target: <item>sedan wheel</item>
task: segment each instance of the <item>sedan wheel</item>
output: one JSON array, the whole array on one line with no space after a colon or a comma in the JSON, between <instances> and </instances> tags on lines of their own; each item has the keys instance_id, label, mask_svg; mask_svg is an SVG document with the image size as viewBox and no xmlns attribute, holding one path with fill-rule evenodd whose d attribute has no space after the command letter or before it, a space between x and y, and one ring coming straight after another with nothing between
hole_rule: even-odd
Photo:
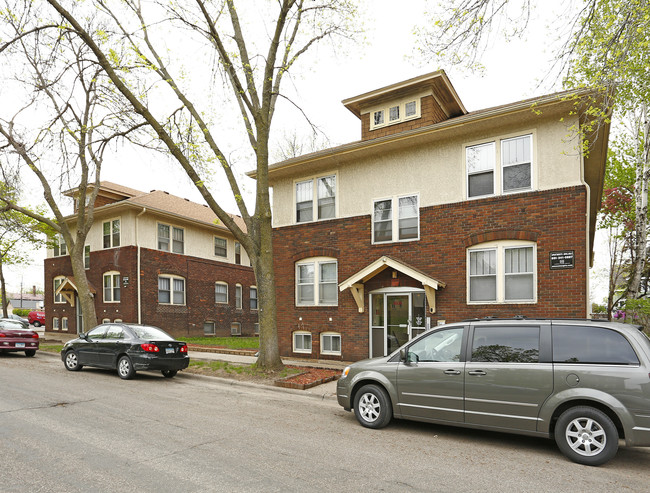
<instances>
[{"instance_id":1,"label":"sedan wheel","mask_svg":"<svg viewBox=\"0 0 650 493\"><path fill-rule=\"evenodd\" d=\"M161 370L162 374L165 378L172 378L177 374L177 370Z\"/></svg>"},{"instance_id":2,"label":"sedan wheel","mask_svg":"<svg viewBox=\"0 0 650 493\"><path fill-rule=\"evenodd\" d=\"M131 362L130 358L127 356L123 356L118 360L117 371L120 378L127 380L130 379L135 375L135 371Z\"/></svg>"},{"instance_id":3,"label":"sedan wheel","mask_svg":"<svg viewBox=\"0 0 650 493\"><path fill-rule=\"evenodd\" d=\"M25 354L27 357L31 357L35 356L36 352L36 350L35 349L25 350Z\"/></svg>"},{"instance_id":4,"label":"sedan wheel","mask_svg":"<svg viewBox=\"0 0 650 493\"><path fill-rule=\"evenodd\" d=\"M610 418L600 410L589 407L574 407L564 412L557 421L555 432L555 440L563 454L576 463L595 466L603 464L613 458L617 452L619 436L616 427Z\"/></svg>"},{"instance_id":5,"label":"sedan wheel","mask_svg":"<svg viewBox=\"0 0 650 493\"><path fill-rule=\"evenodd\" d=\"M366 427L378 429L387 425L390 421L392 417L392 409L389 397L383 388L376 385L370 384L362 387L355 395L354 409L355 415L360 424Z\"/></svg>"},{"instance_id":6,"label":"sedan wheel","mask_svg":"<svg viewBox=\"0 0 650 493\"><path fill-rule=\"evenodd\" d=\"M72 371L78 371L83 367L79 363L77 354L72 350L71 350L66 353L64 361L64 365L67 370Z\"/></svg>"}]
</instances>

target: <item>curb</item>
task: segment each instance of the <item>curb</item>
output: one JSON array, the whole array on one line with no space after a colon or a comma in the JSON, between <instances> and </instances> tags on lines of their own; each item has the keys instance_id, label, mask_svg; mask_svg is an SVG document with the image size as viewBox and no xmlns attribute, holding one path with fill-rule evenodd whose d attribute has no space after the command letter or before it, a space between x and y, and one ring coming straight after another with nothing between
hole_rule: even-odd
<instances>
[{"instance_id":1,"label":"curb","mask_svg":"<svg viewBox=\"0 0 650 493\"><path fill-rule=\"evenodd\" d=\"M220 377L190 373L183 373L182 371L177 374L175 378L203 379L209 381L217 382L224 385L248 387L263 390L267 390L275 392L280 392L289 393L300 396L305 396L311 398L315 398L319 400L332 400L336 401L337 398L335 394L327 393L315 393L305 389L301 390L297 388L269 385L224 378ZM35 356L46 355L49 357L56 357L60 359L60 353L57 353L39 350ZM332 379L325 379L322 383L326 383Z\"/></svg>"}]
</instances>

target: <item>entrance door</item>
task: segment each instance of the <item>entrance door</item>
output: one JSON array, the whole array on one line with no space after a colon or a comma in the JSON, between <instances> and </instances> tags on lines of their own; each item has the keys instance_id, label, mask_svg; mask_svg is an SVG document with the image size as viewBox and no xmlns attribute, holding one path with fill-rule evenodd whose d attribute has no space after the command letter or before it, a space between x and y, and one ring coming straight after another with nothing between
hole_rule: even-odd
<instances>
[{"instance_id":1,"label":"entrance door","mask_svg":"<svg viewBox=\"0 0 650 493\"><path fill-rule=\"evenodd\" d=\"M392 353L409 340L409 324L410 302L410 294L403 295L387 295L387 329L386 333L387 347L387 354Z\"/></svg>"}]
</instances>

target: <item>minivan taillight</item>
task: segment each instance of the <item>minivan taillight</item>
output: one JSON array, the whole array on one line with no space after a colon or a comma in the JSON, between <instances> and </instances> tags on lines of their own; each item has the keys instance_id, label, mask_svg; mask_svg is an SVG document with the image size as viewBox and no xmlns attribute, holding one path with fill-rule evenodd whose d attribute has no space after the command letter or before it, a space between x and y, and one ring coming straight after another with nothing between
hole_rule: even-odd
<instances>
[{"instance_id":1,"label":"minivan taillight","mask_svg":"<svg viewBox=\"0 0 650 493\"><path fill-rule=\"evenodd\" d=\"M187 345L183 345L180 349L179 352L182 353L186 353L188 352L188 348Z\"/></svg>"},{"instance_id":2,"label":"minivan taillight","mask_svg":"<svg viewBox=\"0 0 650 493\"><path fill-rule=\"evenodd\" d=\"M146 344L141 344L141 348L146 352L159 352L159 348L157 345L148 343L144 343Z\"/></svg>"}]
</instances>

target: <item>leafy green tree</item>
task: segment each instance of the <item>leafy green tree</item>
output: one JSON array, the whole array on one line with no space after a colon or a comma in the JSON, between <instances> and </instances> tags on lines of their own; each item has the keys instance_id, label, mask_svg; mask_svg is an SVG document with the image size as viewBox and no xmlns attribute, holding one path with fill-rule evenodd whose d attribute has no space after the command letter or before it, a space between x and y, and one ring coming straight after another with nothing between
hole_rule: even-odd
<instances>
[{"instance_id":1,"label":"leafy green tree","mask_svg":"<svg viewBox=\"0 0 650 493\"><path fill-rule=\"evenodd\" d=\"M337 37L349 37L358 23L353 2L345 0L290 0L246 2L197 0L193 2L127 0L116 2L98 0L86 2L47 0L48 5L25 31L46 30L48 25L58 25L53 36L66 35L88 48L94 62L122 96L125 108L146 125L152 138L149 144L166 150L185 171L208 205L246 250L251 260L259 289L260 349L257 366L270 369L282 367L278 345L268 170L271 130L278 100L292 101L282 91L283 82L299 59L321 42ZM216 123L209 102L220 95L219 113L231 104L237 114L248 150L243 158L241 145L228 151L230 136L224 134ZM245 202L241 174L236 165L242 159L250 159L254 164L256 184L255 210L251 211ZM213 175L228 185L246 227L244 231L224 208L222 196L210 190ZM189 53L198 56L202 54L214 62L212 74L207 73L203 64L195 63L190 67L182 67ZM202 90L193 92L193 85L202 83ZM170 37L183 42L165 43Z\"/></svg>"}]
</instances>

